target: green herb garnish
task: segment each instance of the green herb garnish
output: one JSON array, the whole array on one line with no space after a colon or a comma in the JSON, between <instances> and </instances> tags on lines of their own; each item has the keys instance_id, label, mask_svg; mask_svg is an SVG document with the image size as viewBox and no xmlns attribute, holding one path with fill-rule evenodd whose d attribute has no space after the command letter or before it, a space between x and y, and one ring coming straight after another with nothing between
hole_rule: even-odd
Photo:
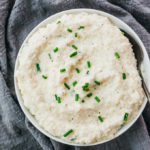
<instances>
[{"instance_id":1,"label":"green herb garnish","mask_svg":"<svg viewBox=\"0 0 150 150\"><path fill-rule=\"evenodd\" d=\"M84 26L79 26L78 29L81 30L79 29L84 29Z\"/></svg>"},{"instance_id":2,"label":"green herb garnish","mask_svg":"<svg viewBox=\"0 0 150 150\"><path fill-rule=\"evenodd\" d=\"M91 66L91 65L90 61L87 61L87 65L89 69Z\"/></svg>"},{"instance_id":3,"label":"green herb garnish","mask_svg":"<svg viewBox=\"0 0 150 150\"><path fill-rule=\"evenodd\" d=\"M68 84L66 83L64 83L65 87L69 90L70 90L70 88Z\"/></svg>"},{"instance_id":4,"label":"green herb garnish","mask_svg":"<svg viewBox=\"0 0 150 150\"><path fill-rule=\"evenodd\" d=\"M60 97L57 97L57 102L60 103L61 103L61 101Z\"/></svg>"},{"instance_id":5,"label":"green herb garnish","mask_svg":"<svg viewBox=\"0 0 150 150\"><path fill-rule=\"evenodd\" d=\"M89 83L85 83L82 87L83 91L89 91L89 87L88 89Z\"/></svg>"},{"instance_id":6,"label":"green herb garnish","mask_svg":"<svg viewBox=\"0 0 150 150\"><path fill-rule=\"evenodd\" d=\"M36 68L38 72L42 72L41 71L39 63L36 63Z\"/></svg>"},{"instance_id":7,"label":"green herb garnish","mask_svg":"<svg viewBox=\"0 0 150 150\"><path fill-rule=\"evenodd\" d=\"M88 96L86 97L90 97L94 94L90 93L86 95Z\"/></svg>"},{"instance_id":8,"label":"green herb garnish","mask_svg":"<svg viewBox=\"0 0 150 150\"><path fill-rule=\"evenodd\" d=\"M85 73L88 74L89 74L89 70Z\"/></svg>"},{"instance_id":9,"label":"green herb garnish","mask_svg":"<svg viewBox=\"0 0 150 150\"><path fill-rule=\"evenodd\" d=\"M124 73L122 73L122 77L125 81L126 77L126 74Z\"/></svg>"},{"instance_id":10,"label":"green herb garnish","mask_svg":"<svg viewBox=\"0 0 150 150\"><path fill-rule=\"evenodd\" d=\"M75 37L79 36L77 35L79 34L75 33Z\"/></svg>"},{"instance_id":11,"label":"green herb garnish","mask_svg":"<svg viewBox=\"0 0 150 150\"><path fill-rule=\"evenodd\" d=\"M80 73L80 71L77 67L76 69L76 72L79 73Z\"/></svg>"},{"instance_id":12,"label":"green herb garnish","mask_svg":"<svg viewBox=\"0 0 150 150\"><path fill-rule=\"evenodd\" d=\"M61 104L61 98L59 97L55 94L55 98L59 104L60 102Z\"/></svg>"},{"instance_id":13,"label":"green herb garnish","mask_svg":"<svg viewBox=\"0 0 150 150\"><path fill-rule=\"evenodd\" d=\"M72 132L74 131L71 129L65 133L64 136L65 137L66 137Z\"/></svg>"},{"instance_id":14,"label":"green herb garnish","mask_svg":"<svg viewBox=\"0 0 150 150\"><path fill-rule=\"evenodd\" d=\"M77 46L76 47L73 43L72 48L74 48L76 51L78 49Z\"/></svg>"},{"instance_id":15,"label":"green herb garnish","mask_svg":"<svg viewBox=\"0 0 150 150\"><path fill-rule=\"evenodd\" d=\"M57 23L58 24L60 24L61 23L60 19Z\"/></svg>"},{"instance_id":16,"label":"green herb garnish","mask_svg":"<svg viewBox=\"0 0 150 150\"><path fill-rule=\"evenodd\" d=\"M98 85L100 85L100 82L95 80L94 83Z\"/></svg>"},{"instance_id":17,"label":"green herb garnish","mask_svg":"<svg viewBox=\"0 0 150 150\"><path fill-rule=\"evenodd\" d=\"M80 101L83 103L86 101L84 100Z\"/></svg>"},{"instance_id":18,"label":"green herb garnish","mask_svg":"<svg viewBox=\"0 0 150 150\"><path fill-rule=\"evenodd\" d=\"M116 58L120 58L120 56L118 52L115 52L115 54Z\"/></svg>"},{"instance_id":19,"label":"green herb garnish","mask_svg":"<svg viewBox=\"0 0 150 150\"><path fill-rule=\"evenodd\" d=\"M95 100L98 102L100 102L100 100L96 95Z\"/></svg>"},{"instance_id":20,"label":"green herb garnish","mask_svg":"<svg viewBox=\"0 0 150 150\"><path fill-rule=\"evenodd\" d=\"M78 101L79 97L79 94L75 94L75 101Z\"/></svg>"},{"instance_id":21,"label":"green herb garnish","mask_svg":"<svg viewBox=\"0 0 150 150\"><path fill-rule=\"evenodd\" d=\"M73 52L70 56L71 57L78 55L77 54L77 52Z\"/></svg>"},{"instance_id":22,"label":"green herb garnish","mask_svg":"<svg viewBox=\"0 0 150 150\"><path fill-rule=\"evenodd\" d=\"M68 28L67 31L71 33L72 31L72 30Z\"/></svg>"},{"instance_id":23,"label":"green herb garnish","mask_svg":"<svg viewBox=\"0 0 150 150\"><path fill-rule=\"evenodd\" d=\"M54 52L55 54L58 50L58 47L57 47L53 50Z\"/></svg>"},{"instance_id":24,"label":"green herb garnish","mask_svg":"<svg viewBox=\"0 0 150 150\"><path fill-rule=\"evenodd\" d=\"M82 87L88 87L89 85L89 83L84 83L86 84Z\"/></svg>"},{"instance_id":25,"label":"green herb garnish","mask_svg":"<svg viewBox=\"0 0 150 150\"><path fill-rule=\"evenodd\" d=\"M61 71L59 72L65 72L67 70L64 68L59 70Z\"/></svg>"},{"instance_id":26,"label":"green herb garnish","mask_svg":"<svg viewBox=\"0 0 150 150\"><path fill-rule=\"evenodd\" d=\"M83 91L89 91L89 89L87 88L83 88Z\"/></svg>"},{"instance_id":27,"label":"green herb garnish","mask_svg":"<svg viewBox=\"0 0 150 150\"><path fill-rule=\"evenodd\" d=\"M125 113L124 116L123 120L126 122L128 118L128 113Z\"/></svg>"},{"instance_id":28,"label":"green herb garnish","mask_svg":"<svg viewBox=\"0 0 150 150\"><path fill-rule=\"evenodd\" d=\"M72 85L75 86L77 83L77 81L74 81Z\"/></svg>"},{"instance_id":29,"label":"green herb garnish","mask_svg":"<svg viewBox=\"0 0 150 150\"><path fill-rule=\"evenodd\" d=\"M55 94L55 98L57 101L57 94Z\"/></svg>"},{"instance_id":30,"label":"green herb garnish","mask_svg":"<svg viewBox=\"0 0 150 150\"><path fill-rule=\"evenodd\" d=\"M43 75L41 76L45 79L49 78L47 76Z\"/></svg>"},{"instance_id":31,"label":"green herb garnish","mask_svg":"<svg viewBox=\"0 0 150 150\"><path fill-rule=\"evenodd\" d=\"M103 122L103 119L99 114L98 119L101 121L99 122Z\"/></svg>"}]
</instances>

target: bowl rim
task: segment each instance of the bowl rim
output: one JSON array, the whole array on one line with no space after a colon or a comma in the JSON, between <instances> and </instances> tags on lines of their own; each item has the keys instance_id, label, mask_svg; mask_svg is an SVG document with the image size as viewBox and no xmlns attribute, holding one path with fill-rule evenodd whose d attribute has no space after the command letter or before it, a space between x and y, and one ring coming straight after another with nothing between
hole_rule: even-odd
<instances>
[{"instance_id":1,"label":"bowl rim","mask_svg":"<svg viewBox=\"0 0 150 150\"><path fill-rule=\"evenodd\" d=\"M79 9L72 9L63 11L50 16L46 19L41 22L31 30L27 37L26 37L19 50L17 56L15 64L14 77L14 81L15 89L18 101L21 108L27 118L32 124L37 129L42 133L51 139L52 139L58 142L72 146L77 146L81 147L88 146L93 146L105 143L114 139L118 137L128 130L131 126L135 123L142 113L145 107L147 102L147 100L146 96L135 118L128 123L121 129L118 131L114 137L106 140L100 141L94 143L86 144L80 144L68 142L62 139L56 137L50 134L40 126L34 118L28 111L26 107L25 107L23 103L23 99L21 95L21 93L18 87L17 80L15 74L18 67L19 63L18 57L24 45L28 40L39 28L44 26L48 23L52 22L64 14L72 14L77 13L86 12L90 14L98 14L107 17L117 26L121 29L128 33L134 38L141 48L144 54L144 60L143 62L144 68L148 68L149 65L150 67L150 63L148 55L143 43L142 42L136 33L125 23L121 20L114 16L110 14L99 10L93 9L81 8L77 8ZM148 89L150 89L150 79L147 77L150 76L150 70L146 69L144 71L147 83Z\"/></svg>"}]
</instances>

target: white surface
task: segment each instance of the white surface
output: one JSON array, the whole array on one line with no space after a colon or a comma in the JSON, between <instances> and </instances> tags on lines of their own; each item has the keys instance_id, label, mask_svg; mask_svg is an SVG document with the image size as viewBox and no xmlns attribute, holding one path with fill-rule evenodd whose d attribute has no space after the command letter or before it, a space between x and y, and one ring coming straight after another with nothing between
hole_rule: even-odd
<instances>
[{"instance_id":1,"label":"white surface","mask_svg":"<svg viewBox=\"0 0 150 150\"><path fill-rule=\"evenodd\" d=\"M115 24L120 28L129 33L134 37L141 46L143 50L144 54L144 60L143 65L144 63L144 68L148 68L146 67L149 66L149 60L145 49L142 43L138 37L131 28L130 28L125 24L116 18L105 13L99 11L86 9L87 10L83 9L78 10L77 9L75 10L64 11L66 12L64 13L74 13L82 11L85 11L89 13L96 13L109 17L112 21ZM15 80L15 85L16 91L18 98L20 104L24 112L30 121L42 132L46 135L54 139L63 143L74 145L83 146L78 144L67 143L50 135L44 130L40 127L39 126L34 119L28 112L25 108L23 104L22 98L19 91L16 82L16 78ZM30 36L40 27L43 26L48 23L54 20L60 16L61 16L63 12L61 12L47 19L35 28L29 35L26 39L24 43L25 43ZM123 133L125 131L134 123L141 113L144 108L146 103L146 98L141 108L140 109L138 114L136 118L130 122L116 134L116 137ZM146 70L145 71L146 76L147 78L150 74L149 70L144 69ZM92 144L87 144L89 145L93 145L101 143L108 141L106 140ZM17 65L18 59L17 57L16 65L15 69L17 68L18 64ZM147 82L149 86L150 81L148 79Z\"/></svg>"}]
</instances>

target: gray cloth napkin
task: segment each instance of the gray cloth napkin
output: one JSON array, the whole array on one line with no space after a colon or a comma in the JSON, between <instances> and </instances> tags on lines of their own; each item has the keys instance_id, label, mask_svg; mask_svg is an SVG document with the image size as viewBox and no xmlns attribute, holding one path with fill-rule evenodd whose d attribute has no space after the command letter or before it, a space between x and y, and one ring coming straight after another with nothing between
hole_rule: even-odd
<instances>
[{"instance_id":1,"label":"gray cloth napkin","mask_svg":"<svg viewBox=\"0 0 150 150\"><path fill-rule=\"evenodd\" d=\"M148 103L147 106L143 114L133 126L125 133L119 137L114 140L104 144L96 146L83 148L84 147L73 147L61 144L52 140L45 136L36 129L28 120L24 115L19 105L15 94L13 77L14 69L15 62L18 51L22 43L30 31L39 23L43 20L55 13L65 10L75 8L91 8L101 10L109 13L119 18L128 24L139 36L143 42L149 54L150 54L150 0L15 0L0 0L0 150L68 150L134 150L150 150L150 140L149 136L150 126L150 107Z\"/></svg>"}]
</instances>

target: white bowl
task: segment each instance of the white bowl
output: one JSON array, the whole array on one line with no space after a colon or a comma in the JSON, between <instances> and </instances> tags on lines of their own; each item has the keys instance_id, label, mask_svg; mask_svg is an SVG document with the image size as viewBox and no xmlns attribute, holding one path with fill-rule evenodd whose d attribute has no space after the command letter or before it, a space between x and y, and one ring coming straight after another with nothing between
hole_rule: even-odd
<instances>
[{"instance_id":1,"label":"white bowl","mask_svg":"<svg viewBox=\"0 0 150 150\"><path fill-rule=\"evenodd\" d=\"M144 46L142 42L138 36L129 26L119 19L107 13L101 11L90 9L71 9L73 10L69 10L61 12L51 16L42 22L32 30L23 43L19 51L19 54L22 49L23 46L28 40L32 35L33 33L37 31L38 28L42 27L58 18L64 14L76 13L85 12L89 13L93 13L108 17L115 25L129 34L134 38L141 48L144 54L144 59L143 64L146 81L146 83L149 90L150 88L150 78L147 77L150 77L150 70L148 69L150 65L150 61L149 60L148 55ZM14 75L15 88L19 103L24 113L30 122L41 132L45 135L52 139L62 143L74 146L92 146L104 143L109 141L119 136L129 129L136 121L138 119L145 107L147 102L147 101L146 97L142 105L139 110L137 116L131 121L118 131L116 135L111 139L105 140L90 144L79 144L71 143L64 141L63 140L53 136L46 131L41 127L39 125L32 115L29 113L23 103L23 101L20 90L19 90L16 78ZM18 59L18 57L17 56L15 67L15 73L17 69L19 64Z\"/></svg>"}]
</instances>

